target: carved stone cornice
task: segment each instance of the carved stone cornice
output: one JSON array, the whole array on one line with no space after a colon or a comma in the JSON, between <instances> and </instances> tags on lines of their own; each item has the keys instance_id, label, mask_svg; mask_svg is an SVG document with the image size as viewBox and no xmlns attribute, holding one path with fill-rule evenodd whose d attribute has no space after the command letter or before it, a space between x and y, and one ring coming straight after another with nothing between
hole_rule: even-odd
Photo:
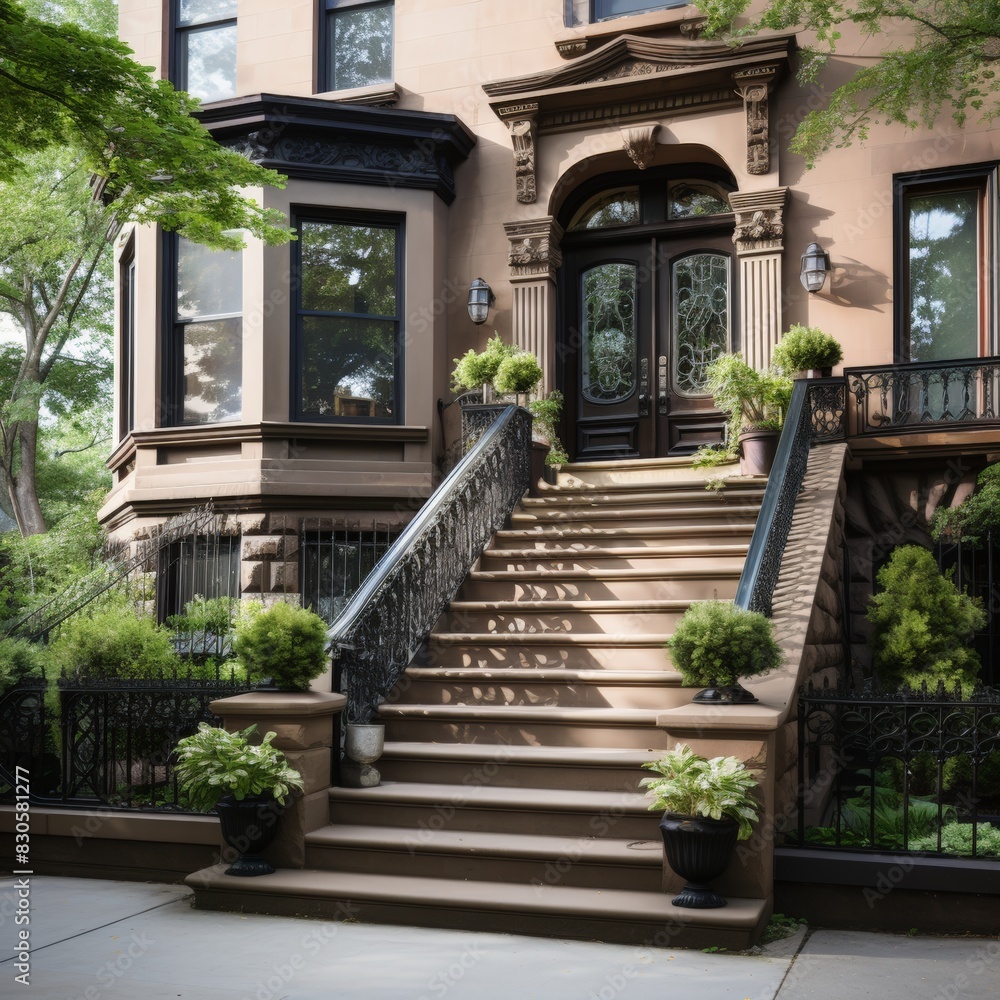
<instances>
[{"instance_id":1,"label":"carved stone cornice","mask_svg":"<svg viewBox=\"0 0 1000 1000\"><path fill-rule=\"evenodd\" d=\"M639 169L644 169L652 163L656 147L656 135L661 127L660 122L645 122L621 127L621 132L626 153Z\"/></svg>"},{"instance_id":2,"label":"carved stone cornice","mask_svg":"<svg viewBox=\"0 0 1000 1000\"><path fill-rule=\"evenodd\" d=\"M467 158L477 139L456 116L273 95L258 95L215 103L197 115L220 143L234 149L253 161L295 178L434 190L448 205L455 199L454 167Z\"/></svg>"},{"instance_id":3,"label":"carved stone cornice","mask_svg":"<svg viewBox=\"0 0 1000 1000\"><path fill-rule=\"evenodd\" d=\"M547 278L554 281L556 271L562 262L561 241L564 230L552 216L546 216L533 220L505 223L504 227L510 244L508 256L512 279Z\"/></svg>"},{"instance_id":4,"label":"carved stone cornice","mask_svg":"<svg viewBox=\"0 0 1000 1000\"><path fill-rule=\"evenodd\" d=\"M781 252L783 248L783 212L787 196L787 186L768 191L758 192L733 192L728 196L736 216L733 240L739 256L754 254Z\"/></svg>"},{"instance_id":5,"label":"carved stone cornice","mask_svg":"<svg viewBox=\"0 0 1000 1000\"><path fill-rule=\"evenodd\" d=\"M744 102L747 126L747 173L761 175L770 173L769 127L769 93L778 77L780 67L776 65L765 65L739 71L733 74L733 81Z\"/></svg>"},{"instance_id":6,"label":"carved stone cornice","mask_svg":"<svg viewBox=\"0 0 1000 1000\"><path fill-rule=\"evenodd\" d=\"M765 65L785 72L796 42L792 34L746 40L741 46L678 37L654 38L621 34L600 47L551 70L483 85L497 117L508 118L514 106L527 103L538 105L535 119L537 134L602 127L608 123L696 113L740 106L741 95L733 90L733 74Z\"/></svg>"}]
</instances>

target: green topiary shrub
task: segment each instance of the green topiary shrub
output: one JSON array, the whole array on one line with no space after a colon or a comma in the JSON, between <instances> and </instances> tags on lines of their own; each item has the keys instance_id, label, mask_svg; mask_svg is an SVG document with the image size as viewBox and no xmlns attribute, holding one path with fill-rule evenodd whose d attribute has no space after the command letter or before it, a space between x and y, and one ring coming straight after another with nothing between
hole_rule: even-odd
<instances>
[{"instance_id":1,"label":"green topiary shrub","mask_svg":"<svg viewBox=\"0 0 1000 1000\"><path fill-rule=\"evenodd\" d=\"M932 554L918 545L896 547L887 564L876 574L881 591L871 597L867 617L873 626L873 667L877 678L885 687L918 689L925 683L933 690L943 683L948 690L960 683L964 695L970 693L975 684L980 665L979 656L970 644L976 632L986 624L986 616L978 602L958 589L948 576L940 571Z\"/></svg>"},{"instance_id":2,"label":"green topiary shrub","mask_svg":"<svg viewBox=\"0 0 1000 1000\"><path fill-rule=\"evenodd\" d=\"M796 324L791 326L776 346L772 356L772 364L786 374L813 369L831 368L843 359L843 349L836 339L815 327L809 327Z\"/></svg>"},{"instance_id":3,"label":"green topiary shrub","mask_svg":"<svg viewBox=\"0 0 1000 1000\"><path fill-rule=\"evenodd\" d=\"M684 686L727 686L736 684L741 679L765 674L780 665L783 657L781 650L774 638L772 623L765 615L736 607L731 601L709 600L692 603L678 623L671 638L667 643L673 664L682 672Z\"/></svg>"},{"instance_id":4,"label":"green topiary shrub","mask_svg":"<svg viewBox=\"0 0 1000 1000\"><path fill-rule=\"evenodd\" d=\"M293 690L308 690L309 682L325 671L329 658L326 647L326 623L317 615L306 609L283 602L278 602L270 608L238 623L233 649L245 667L248 677L269 678L277 687Z\"/></svg>"},{"instance_id":5,"label":"green topiary shrub","mask_svg":"<svg viewBox=\"0 0 1000 1000\"><path fill-rule=\"evenodd\" d=\"M495 378L502 362L516 353L516 348L512 345L504 344L498 334L488 340L486 349L480 353L470 349L460 358L454 359L455 368L452 374L452 385L455 390L464 389L470 390L478 388L485 384L493 384Z\"/></svg>"},{"instance_id":6,"label":"green topiary shrub","mask_svg":"<svg viewBox=\"0 0 1000 1000\"><path fill-rule=\"evenodd\" d=\"M534 354L528 351L518 351L502 359L497 369L493 382L496 392L503 394L521 394L531 392L541 380L543 373L540 365Z\"/></svg>"},{"instance_id":7,"label":"green topiary shrub","mask_svg":"<svg viewBox=\"0 0 1000 1000\"><path fill-rule=\"evenodd\" d=\"M86 614L75 615L64 623L58 637L52 644L50 658L54 666L84 677L156 678L162 675L175 675L181 668L181 662L173 646L170 631L149 617L139 615L129 605L120 603Z\"/></svg>"}]
</instances>

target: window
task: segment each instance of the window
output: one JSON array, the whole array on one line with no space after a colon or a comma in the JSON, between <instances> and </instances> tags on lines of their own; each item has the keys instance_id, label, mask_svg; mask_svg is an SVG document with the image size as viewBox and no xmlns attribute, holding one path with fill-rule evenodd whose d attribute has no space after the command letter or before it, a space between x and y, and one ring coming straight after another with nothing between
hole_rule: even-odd
<instances>
[{"instance_id":1,"label":"window","mask_svg":"<svg viewBox=\"0 0 1000 1000\"><path fill-rule=\"evenodd\" d=\"M384 423L397 422L401 409L402 226L402 220L339 215L328 217L299 217L295 223L300 237L293 247L298 277L293 393L297 419Z\"/></svg>"},{"instance_id":2,"label":"window","mask_svg":"<svg viewBox=\"0 0 1000 1000\"><path fill-rule=\"evenodd\" d=\"M174 75L178 87L205 102L219 101L236 96L237 0L174 0L176 5Z\"/></svg>"},{"instance_id":3,"label":"window","mask_svg":"<svg viewBox=\"0 0 1000 1000\"><path fill-rule=\"evenodd\" d=\"M399 529L373 522L369 530L356 527L342 527L331 531L303 530L300 557L302 571L302 603L330 623L343 611L349 601L398 537Z\"/></svg>"},{"instance_id":4,"label":"window","mask_svg":"<svg viewBox=\"0 0 1000 1000\"><path fill-rule=\"evenodd\" d=\"M157 618L162 622L171 616L183 613L185 606L197 596L208 599L239 597L241 546L241 535L190 535L163 547L159 554L157 580Z\"/></svg>"},{"instance_id":5,"label":"window","mask_svg":"<svg viewBox=\"0 0 1000 1000\"><path fill-rule=\"evenodd\" d=\"M592 10L591 17L592 21L600 21L643 12L687 6L687 0L680 2L657 2L649 0L592 0L591 4Z\"/></svg>"},{"instance_id":6,"label":"window","mask_svg":"<svg viewBox=\"0 0 1000 1000\"><path fill-rule=\"evenodd\" d=\"M394 2L367 2L363 0L324 0L323 19L321 26L321 89L331 91L362 87L374 84L391 82L393 78L393 36Z\"/></svg>"},{"instance_id":7,"label":"window","mask_svg":"<svg viewBox=\"0 0 1000 1000\"><path fill-rule=\"evenodd\" d=\"M119 260L119 284L121 296L119 346L119 397L118 438L124 439L134 428L134 366L136 271L134 248L134 240L130 240L125 252Z\"/></svg>"},{"instance_id":8,"label":"window","mask_svg":"<svg viewBox=\"0 0 1000 1000\"><path fill-rule=\"evenodd\" d=\"M988 208L994 199L995 167L976 167L934 174L905 175L896 178L897 286L904 291L897 299L897 355L901 361L912 362L951 360L991 354L994 348L993 291L985 277L995 241L993 211Z\"/></svg>"},{"instance_id":9,"label":"window","mask_svg":"<svg viewBox=\"0 0 1000 1000\"><path fill-rule=\"evenodd\" d=\"M164 423L189 425L240 419L242 399L242 255L240 251L214 251L175 236L169 236L167 257L174 277L169 309L170 321L166 342L164 402Z\"/></svg>"}]
</instances>

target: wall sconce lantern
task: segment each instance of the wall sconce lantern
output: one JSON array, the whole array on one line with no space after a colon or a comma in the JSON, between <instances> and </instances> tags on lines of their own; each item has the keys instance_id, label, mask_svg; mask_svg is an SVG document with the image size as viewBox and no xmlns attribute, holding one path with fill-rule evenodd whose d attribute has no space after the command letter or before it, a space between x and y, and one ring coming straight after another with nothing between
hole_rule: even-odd
<instances>
[{"instance_id":1,"label":"wall sconce lantern","mask_svg":"<svg viewBox=\"0 0 1000 1000\"><path fill-rule=\"evenodd\" d=\"M495 302L495 297L490 287L484 279L476 278L470 286L468 300L468 312L473 323L480 326L487 320L489 311Z\"/></svg>"},{"instance_id":2,"label":"wall sconce lantern","mask_svg":"<svg viewBox=\"0 0 1000 1000\"><path fill-rule=\"evenodd\" d=\"M804 288L811 294L821 290L825 282L827 273L831 270L829 254L823 251L818 243L814 242L808 246L805 254L801 255L800 280Z\"/></svg>"}]
</instances>

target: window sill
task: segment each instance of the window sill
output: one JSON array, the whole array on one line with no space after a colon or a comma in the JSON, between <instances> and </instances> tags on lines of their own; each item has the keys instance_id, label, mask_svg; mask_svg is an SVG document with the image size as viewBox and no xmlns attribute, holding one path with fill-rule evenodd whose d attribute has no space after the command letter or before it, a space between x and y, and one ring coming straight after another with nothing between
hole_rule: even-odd
<instances>
[{"instance_id":1,"label":"window sill","mask_svg":"<svg viewBox=\"0 0 1000 1000\"><path fill-rule=\"evenodd\" d=\"M692 4L682 7L653 11L595 22L569 29L555 39L555 45L560 55L565 59L572 59L593 50L623 34L642 35L663 32L665 29L686 39L697 37L699 29L704 21L703 16L692 14Z\"/></svg>"},{"instance_id":2,"label":"window sill","mask_svg":"<svg viewBox=\"0 0 1000 1000\"><path fill-rule=\"evenodd\" d=\"M384 106L394 105L398 102L400 94L393 83L387 82L351 89L325 92L314 95L317 99L327 100L331 103L339 103Z\"/></svg>"}]
</instances>

